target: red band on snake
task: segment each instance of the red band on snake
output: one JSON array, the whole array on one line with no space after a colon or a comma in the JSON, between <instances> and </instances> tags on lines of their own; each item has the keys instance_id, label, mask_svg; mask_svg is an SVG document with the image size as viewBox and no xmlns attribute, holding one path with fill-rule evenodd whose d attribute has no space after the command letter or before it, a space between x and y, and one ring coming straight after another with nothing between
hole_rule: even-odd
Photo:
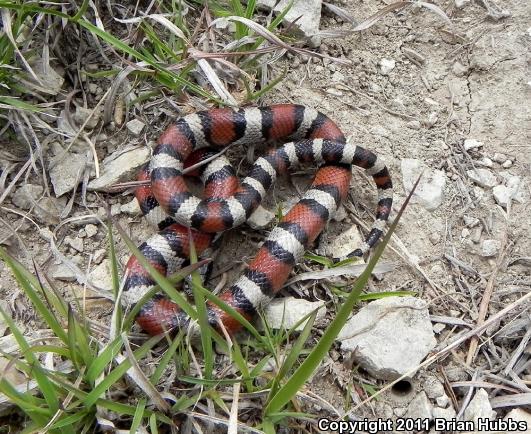
<instances>
[{"instance_id":1,"label":"red band on snake","mask_svg":"<svg viewBox=\"0 0 531 434\"><path fill-rule=\"evenodd\" d=\"M145 217L161 231L139 247L140 251L161 274L168 275L177 271L188 258L191 233L198 254L207 249L216 233L241 225L259 205L276 176L301 163L313 162L321 165L310 188L273 230L239 279L217 295L247 319L251 319L259 307L271 300L284 284L293 268L301 259L305 250L316 238L347 195L351 177L351 166L355 165L365 169L367 174L373 177L378 190L378 201L375 221L363 244L347 256L362 256L376 243L383 233L392 205L392 182L386 165L373 152L347 142L343 134L333 121L319 111L300 105L285 104L259 108L215 109L181 117L161 135L155 148L149 169L143 168L138 179L151 179L151 185L137 188L136 195ZM234 144L256 144L281 139L287 143L255 161L248 176L240 183L226 157L218 157L200 171L205 188L204 199L197 198L189 192L183 177L184 168L212 154L212 150ZM190 326L190 319L174 302L162 297L156 297L143 306L137 317L137 323L151 335ZM155 283L133 255L128 263L123 288L123 301L128 305L136 303ZM207 303L208 320L212 326L233 333L241 327L239 322L213 304Z\"/></svg>"}]
</instances>

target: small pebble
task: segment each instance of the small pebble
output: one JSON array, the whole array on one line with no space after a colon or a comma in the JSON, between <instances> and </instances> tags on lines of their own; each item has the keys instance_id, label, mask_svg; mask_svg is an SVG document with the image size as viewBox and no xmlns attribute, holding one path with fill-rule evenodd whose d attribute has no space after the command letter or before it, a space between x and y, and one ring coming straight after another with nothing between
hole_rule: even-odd
<instances>
[{"instance_id":1,"label":"small pebble","mask_svg":"<svg viewBox=\"0 0 531 434\"><path fill-rule=\"evenodd\" d=\"M89 224L85 226L85 228L86 236L90 238L97 234L98 230L98 228L96 225L92 224Z\"/></svg>"},{"instance_id":2,"label":"small pebble","mask_svg":"<svg viewBox=\"0 0 531 434\"><path fill-rule=\"evenodd\" d=\"M383 75L387 75L395 68L396 64L395 60L393 59L382 58L379 63L380 65L380 70Z\"/></svg>"},{"instance_id":3,"label":"small pebble","mask_svg":"<svg viewBox=\"0 0 531 434\"><path fill-rule=\"evenodd\" d=\"M475 139L465 139L464 142L464 147L466 151L470 150L471 149L476 149L483 146L483 142L479 141Z\"/></svg>"},{"instance_id":4,"label":"small pebble","mask_svg":"<svg viewBox=\"0 0 531 434\"><path fill-rule=\"evenodd\" d=\"M488 240L484 240L481 244L481 255L484 257L491 257L496 255L500 249L501 247L501 242L498 240L490 239L486 239Z\"/></svg>"},{"instance_id":5,"label":"small pebble","mask_svg":"<svg viewBox=\"0 0 531 434\"><path fill-rule=\"evenodd\" d=\"M500 164L504 163L507 159L507 157L505 154L499 153L495 153L492 158L492 160Z\"/></svg>"},{"instance_id":6,"label":"small pebble","mask_svg":"<svg viewBox=\"0 0 531 434\"><path fill-rule=\"evenodd\" d=\"M111 210L110 211L112 216L115 216L120 214L121 212L121 205L120 203L116 203L111 206Z\"/></svg>"},{"instance_id":7,"label":"small pebble","mask_svg":"<svg viewBox=\"0 0 531 434\"><path fill-rule=\"evenodd\" d=\"M79 252L83 252L84 248L83 241L82 239L77 237L75 238L70 237L66 236L64 240L66 244L73 248L75 250Z\"/></svg>"},{"instance_id":8,"label":"small pebble","mask_svg":"<svg viewBox=\"0 0 531 434\"><path fill-rule=\"evenodd\" d=\"M93 257L93 262L97 263L95 264L100 264L105 257L107 252L105 249L99 249L95 251Z\"/></svg>"},{"instance_id":9,"label":"small pebble","mask_svg":"<svg viewBox=\"0 0 531 434\"><path fill-rule=\"evenodd\" d=\"M421 127L421 122L418 120L412 120L406 123L406 127L415 130L419 130Z\"/></svg>"},{"instance_id":10,"label":"small pebble","mask_svg":"<svg viewBox=\"0 0 531 434\"><path fill-rule=\"evenodd\" d=\"M472 229L470 237L471 241L477 244L480 242L482 232L483 228L481 226L477 226Z\"/></svg>"},{"instance_id":11,"label":"small pebble","mask_svg":"<svg viewBox=\"0 0 531 434\"><path fill-rule=\"evenodd\" d=\"M513 164L514 163L510 160L506 160L506 161L502 163L502 167L505 168L510 168Z\"/></svg>"},{"instance_id":12,"label":"small pebble","mask_svg":"<svg viewBox=\"0 0 531 434\"><path fill-rule=\"evenodd\" d=\"M127 122L126 126L129 132L135 136L139 136L142 132L146 124L138 119L134 119L128 122Z\"/></svg>"},{"instance_id":13,"label":"small pebble","mask_svg":"<svg viewBox=\"0 0 531 434\"><path fill-rule=\"evenodd\" d=\"M465 225L470 228L475 226L479 224L480 222L480 220L478 218L466 215L464 215L463 218Z\"/></svg>"}]
</instances>

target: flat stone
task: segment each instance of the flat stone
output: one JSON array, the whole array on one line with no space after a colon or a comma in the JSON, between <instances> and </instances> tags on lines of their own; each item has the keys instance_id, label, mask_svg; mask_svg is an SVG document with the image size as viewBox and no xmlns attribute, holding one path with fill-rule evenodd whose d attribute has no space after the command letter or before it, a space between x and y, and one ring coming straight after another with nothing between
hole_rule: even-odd
<instances>
[{"instance_id":1,"label":"flat stone","mask_svg":"<svg viewBox=\"0 0 531 434\"><path fill-rule=\"evenodd\" d=\"M138 202L136 198L135 198L131 200L131 201L121 205L120 208L121 213L122 213L135 216L140 214L141 210Z\"/></svg>"},{"instance_id":2,"label":"flat stone","mask_svg":"<svg viewBox=\"0 0 531 434\"><path fill-rule=\"evenodd\" d=\"M470 179L478 185L485 188L491 188L499 184L496 176L488 169L476 168L478 169L467 170L467 174Z\"/></svg>"},{"instance_id":3,"label":"flat stone","mask_svg":"<svg viewBox=\"0 0 531 434\"><path fill-rule=\"evenodd\" d=\"M513 163L511 160L506 160L506 161L502 163L502 167L507 169L508 168L512 167Z\"/></svg>"},{"instance_id":4,"label":"flat stone","mask_svg":"<svg viewBox=\"0 0 531 434\"><path fill-rule=\"evenodd\" d=\"M73 248L75 250L79 252L83 252L84 248L83 241L83 239L78 237L71 237L67 236L64 240L66 244Z\"/></svg>"},{"instance_id":5,"label":"flat stone","mask_svg":"<svg viewBox=\"0 0 531 434\"><path fill-rule=\"evenodd\" d=\"M501 243L499 240L489 239L485 239L481 244L481 256L486 257L491 257L496 255L499 251L501 247Z\"/></svg>"},{"instance_id":6,"label":"flat stone","mask_svg":"<svg viewBox=\"0 0 531 434\"><path fill-rule=\"evenodd\" d=\"M422 391L411 401L408 407L405 417L418 420L427 419L432 419L432 407L433 407L424 391Z\"/></svg>"},{"instance_id":7,"label":"flat stone","mask_svg":"<svg viewBox=\"0 0 531 434\"><path fill-rule=\"evenodd\" d=\"M140 136L145 127L146 126L144 122L143 122L138 119L134 119L127 122L126 127L131 134L135 136Z\"/></svg>"},{"instance_id":8,"label":"flat stone","mask_svg":"<svg viewBox=\"0 0 531 434\"><path fill-rule=\"evenodd\" d=\"M310 39L311 45L316 46L320 45L320 39L315 37L319 30L321 15L322 0L295 0L292 6L283 19L284 25L290 25L290 29L297 31L306 37ZM289 0L257 0L256 5L269 10L273 9L276 13L282 12L289 3Z\"/></svg>"},{"instance_id":9,"label":"flat stone","mask_svg":"<svg viewBox=\"0 0 531 434\"><path fill-rule=\"evenodd\" d=\"M63 76L61 75L52 67L40 57L33 57L30 63L33 71L38 78L41 82L41 86L45 89L47 94L53 95L57 95L60 91L65 81Z\"/></svg>"},{"instance_id":10,"label":"flat stone","mask_svg":"<svg viewBox=\"0 0 531 434\"><path fill-rule=\"evenodd\" d=\"M275 217L274 213L259 205L246 222L251 228L256 229L262 229L268 226Z\"/></svg>"},{"instance_id":11,"label":"flat stone","mask_svg":"<svg viewBox=\"0 0 531 434\"><path fill-rule=\"evenodd\" d=\"M493 195L495 199L498 204L505 208L507 208L509 204L510 203L514 193L511 189L504 185L498 185L493 188Z\"/></svg>"},{"instance_id":12,"label":"flat stone","mask_svg":"<svg viewBox=\"0 0 531 434\"><path fill-rule=\"evenodd\" d=\"M516 409L513 409L505 416L504 420L507 420L506 421L510 419L514 421L522 422L526 422L528 430L531 429L531 413L521 408L514 408Z\"/></svg>"},{"instance_id":13,"label":"flat stone","mask_svg":"<svg viewBox=\"0 0 531 434\"><path fill-rule=\"evenodd\" d=\"M92 284L97 287L106 290L110 290L112 286L112 281L111 262L109 259L105 259L89 273L89 279Z\"/></svg>"},{"instance_id":14,"label":"flat stone","mask_svg":"<svg viewBox=\"0 0 531 434\"><path fill-rule=\"evenodd\" d=\"M122 151L118 151L105 159L102 169L100 177L91 181L88 185L89 190L103 190L118 182L132 179L135 177L139 167L148 161L150 157L150 152L147 147L143 147Z\"/></svg>"},{"instance_id":15,"label":"flat stone","mask_svg":"<svg viewBox=\"0 0 531 434\"><path fill-rule=\"evenodd\" d=\"M376 378L388 380L396 378L416 368L422 360L435 346L436 342L429 317L427 303L414 297L390 297L374 301L361 309L358 313L351 317L336 339L341 343L342 352L352 352L353 359Z\"/></svg>"},{"instance_id":16,"label":"flat stone","mask_svg":"<svg viewBox=\"0 0 531 434\"><path fill-rule=\"evenodd\" d=\"M412 201L418 203L429 211L433 211L440 206L444 198L444 191L446 183L446 176L444 172L440 170L433 170L426 167L420 160L414 159L403 159L401 163L402 179L404 188L408 194L412 189L418 177L422 174L422 177L413 196Z\"/></svg>"},{"instance_id":17,"label":"flat stone","mask_svg":"<svg viewBox=\"0 0 531 434\"><path fill-rule=\"evenodd\" d=\"M326 309L324 306L324 301L311 302L303 299L298 299L291 297L283 297L285 298L275 299L264 307L264 317L267 324L274 329L290 329L293 327L306 316L317 309L316 321L325 317ZM300 331L304 328L306 321L296 326L296 330Z\"/></svg>"},{"instance_id":18,"label":"flat stone","mask_svg":"<svg viewBox=\"0 0 531 434\"><path fill-rule=\"evenodd\" d=\"M61 263L61 264L50 266L50 273L53 278L59 280L68 282L72 282L76 281L76 274L65 264Z\"/></svg>"},{"instance_id":19,"label":"flat stone","mask_svg":"<svg viewBox=\"0 0 531 434\"><path fill-rule=\"evenodd\" d=\"M479 418L494 419L496 415L496 411L493 411L489 401L488 394L485 389L479 389L474 396L465 410L464 415L464 420L477 422Z\"/></svg>"},{"instance_id":20,"label":"flat stone","mask_svg":"<svg viewBox=\"0 0 531 434\"><path fill-rule=\"evenodd\" d=\"M86 155L84 154L73 153L69 152L63 156L59 155L50 161L49 168L49 176L54 189L55 195L58 197L74 189L79 181L81 174L87 163Z\"/></svg>"}]
</instances>

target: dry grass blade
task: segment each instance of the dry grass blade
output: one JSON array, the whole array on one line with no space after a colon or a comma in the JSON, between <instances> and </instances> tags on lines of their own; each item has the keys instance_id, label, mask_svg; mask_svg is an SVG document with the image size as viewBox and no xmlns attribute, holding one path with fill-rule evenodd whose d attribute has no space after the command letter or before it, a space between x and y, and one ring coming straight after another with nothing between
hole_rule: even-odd
<instances>
[{"instance_id":1,"label":"dry grass blade","mask_svg":"<svg viewBox=\"0 0 531 434\"><path fill-rule=\"evenodd\" d=\"M354 25L356 25L356 20L351 16L343 9L337 6L327 2L323 2L323 5L331 12L336 15L343 20L350 23Z\"/></svg>"},{"instance_id":2,"label":"dry grass blade","mask_svg":"<svg viewBox=\"0 0 531 434\"><path fill-rule=\"evenodd\" d=\"M238 421L237 417L238 415L239 401L240 383L235 383L233 389L233 399L230 413L229 422L227 433L230 434L237 434L238 430Z\"/></svg>"},{"instance_id":3,"label":"dry grass blade","mask_svg":"<svg viewBox=\"0 0 531 434\"><path fill-rule=\"evenodd\" d=\"M122 339L127 356L131 364L131 368L127 372L130 378L135 381L136 385L142 389L151 400L152 403L160 410L164 412L169 412L170 406L146 376L139 365L131 348L129 342L125 333L122 334ZM125 358L121 355L116 357L118 364L122 363Z\"/></svg>"},{"instance_id":4,"label":"dry grass blade","mask_svg":"<svg viewBox=\"0 0 531 434\"><path fill-rule=\"evenodd\" d=\"M108 125L113 119L113 112L116 106L115 102L117 97L118 91L122 84L122 83L126 82L128 75L133 72L140 71L148 71L148 69L142 69L149 64L142 61L134 65L129 65L118 74L113 81L111 86L109 90L109 94L105 101L103 115L103 124Z\"/></svg>"},{"instance_id":5,"label":"dry grass blade","mask_svg":"<svg viewBox=\"0 0 531 434\"><path fill-rule=\"evenodd\" d=\"M412 5L412 2L406 1L401 1L399 2L391 3L356 26L356 27L352 30L356 32L365 30L371 27L376 23L382 18L390 12L397 10L399 10Z\"/></svg>"},{"instance_id":6,"label":"dry grass blade","mask_svg":"<svg viewBox=\"0 0 531 434\"><path fill-rule=\"evenodd\" d=\"M12 32L12 23L11 16L8 8L1 8L1 16L3 25L2 27L4 32L7 36L15 51L24 65L27 70L38 84L44 88L44 84L42 82L35 73L25 58L20 51L14 36Z\"/></svg>"},{"instance_id":7,"label":"dry grass blade","mask_svg":"<svg viewBox=\"0 0 531 434\"><path fill-rule=\"evenodd\" d=\"M490 403L493 409L497 408L508 407L518 407L527 406L531 405L531 393L521 393L521 394L498 396L490 399Z\"/></svg>"},{"instance_id":8,"label":"dry grass blade","mask_svg":"<svg viewBox=\"0 0 531 434\"><path fill-rule=\"evenodd\" d=\"M518 390L510 387L484 381L460 381L458 382L453 382L449 384L454 388L459 387L487 388L498 389L502 389L516 394Z\"/></svg>"},{"instance_id":9,"label":"dry grass blade","mask_svg":"<svg viewBox=\"0 0 531 434\"><path fill-rule=\"evenodd\" d=\"M415 4L417 4L428 9L436 14L440 17L448 24L451 26L452 24L451 20L449 18L446 14L441 8L434 4L421 1L416 1Z\"/></svg>"},{"instance_id":10,"label":"dry grass blade","mask_svg":"<svg viewBox=\"0 0 531 434\"><path fill-rule=\"evenodd\" d=\"M237 102L226 88L214 70L210 65L206 59L198 59L197 63L216 92L225 103L232 106L238 106Z\"/></svg>"},{"instance_id":11,"label":"dry grass blade","mask_svg":"<svg viewBox=\"0 0 531 434\"><path fill-rule=\"evenodd\" d=\"M174 24L170 21L162 14L151 14L140 17L125 19L121 19L115 18L115 20L121 23L128 24L141 22L147 18L151 19L157 22L165 27L172 33L181 39L189 46L191 45L190 42L183 32Z\"/></svg>"}]
</instances>

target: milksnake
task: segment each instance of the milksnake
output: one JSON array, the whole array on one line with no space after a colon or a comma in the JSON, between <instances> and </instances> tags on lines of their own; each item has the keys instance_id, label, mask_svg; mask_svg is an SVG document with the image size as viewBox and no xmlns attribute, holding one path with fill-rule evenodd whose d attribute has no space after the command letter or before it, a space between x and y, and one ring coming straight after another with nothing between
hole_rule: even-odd
<instances>
[{"instance_id":1,"label":"milksnake","mask_svg":"<svg viewBox=\"0 0 531 434\"><path fill-rule=\"evenodd\" d=\"M140 171L139 180L150 179L151 183L136 190L136 195L145 218L160 231L138 248L155 269L164 275L174 274L185 263L190 252L190 233L198 255L207 249L216 233L241 225L258 206L278 174L307 161L321 165L310 188L272 231L237 281L217 295L248 320L258 309L273 298L283 285L292 269L301 259L305 250L317 237L348 193L352 164L361 167L374 179L378 190L378 201L375 221L363 244L347 257L361 256L375 244L382 234L392 207L392 182L386 165L372 152L347 142L342 132L330 118L311 108L293 104L281 104L257 108L213 109L181 117L160 136L149 166ZM256 160L247 177L240 184L229 161L224 157L216 158L198 172L204 184L204 200L193 196L184 182L183 168L230 144L254 144L279 140L290 141ZM191 322L187 314L168 298L156 296L141 308L136 321L145 331L152 335L189 326ZM133 255L127 264L123 287L122 301L129 306L136 303L156 283ZM207 309L209 323L219 330L221 325L231 334L241 327L241 323L209 301Z\"/></svg>"}]
</instances>

